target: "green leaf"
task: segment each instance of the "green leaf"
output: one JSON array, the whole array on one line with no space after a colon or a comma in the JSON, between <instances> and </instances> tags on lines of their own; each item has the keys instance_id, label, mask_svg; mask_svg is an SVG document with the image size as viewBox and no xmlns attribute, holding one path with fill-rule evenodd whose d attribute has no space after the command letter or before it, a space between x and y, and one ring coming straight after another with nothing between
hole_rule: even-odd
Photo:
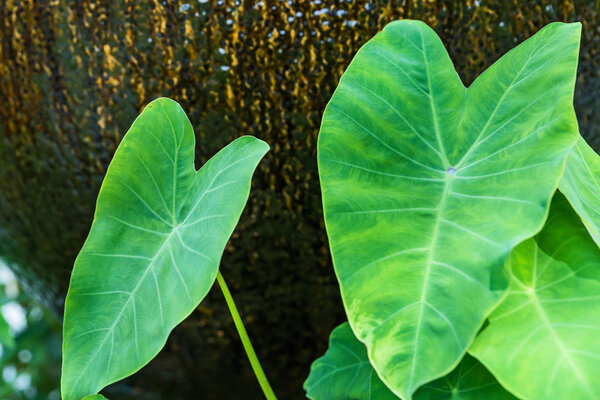
<instances>
[{"instance_id":1,"label":"green leaf","mask_svg":"<svg viewBox=\"0 0 600 400\"><path fill-rule=\"evenodd\" d=\"M348 319L359 339L366 344L372 362L382 380L398 395L408 400L419 386L449 372L457 365L489 312L493 309L508 283L501 276L512 247L541 230L550 199L561 176L566 156L577 139L577 125L572 105L581 25L553 23L514 49L485 71L468 90L463 86L438 36L422 22L406 20L392 23L361 48L343 76L325 112L318 141L318 158L326 225L334 263Z\"/></svg>"},{"instance_id":2,"label":"green leaf","mask_svg":"<svg viewBox=\"0 0 600 400\"><path fill-rule=\"evenodd\" d=\"M380 380L369 362L364 344L357 340L347 321L335 328L330 335L329 348L323 356L313 362L309 376L303 385L309 399L316 400L360 400L364 399L379 400L392 400L397 398Z\"/></svg>"},{"instance_id":3,"label":"green leaf","mask_svg":"<svg viewBox=\"0 0 600 400\"><path fill-rule=\"evenodd\" d=\"M592 400L600 398L600 304L600 251L564 197L558 192L553 201L547 224L539 235L518 246L511 255L511 285L508 295L490 317L490 323L478 336L469 352L476 357L490 370L505 387L524 399L562 399Z\"/></svg>"},{"instance_id":4,"label":"green leaf","mask_svg":"<svg viewBox=\"0 0 600 400\"><path fill-rule=\"evenodd\" d=\"M367 357L366 349L362 343L356 339L348 323L343 323L331 332L329 348L325 355L315 361L311 367L310 375L304 385L308 397L313 400L391 400L397 398L381 381L373 369ZM489 372L475 359L466 355L459 365L448 375L426 385L417 391L415 395L415 400L516 400L516 398L503 389Z\"/></svg>"},{"instance_id":5,"label":"green leaf","mask_svg":"<svg viewBox=\"0 0 600 400\"><path fill-rule=\"evenodd\" d=\"M586 142L584 138L580 136L576 145L568 156L565 171L559 185L559 189L567 198L580 217L594 239L600 245L600 158L596 153Z\"/></svg>"},{"instance_id":6,"label":"green leaf","mask_svg":"<svg viewBox=\"0 0 600 400\"><path fill-rule=\"evenodd\" d=\"M503 388L494 377L479 361L467 354L466 354L457 367L450 373L446 376L427 384L419 389L414 396L415 400L517 400L517 398Z\"/></svg>"},{"instance_id":7,"label":"green leaf","mask_svg":"<svg viewBox=\"0 0 600 400\"><path fill-rule=\"evenodd\" d=\"M63 400L77 400L135 372L152 359L163 346L171 330L192 312L206 294L215 280L223 250L240 216L249 194L251 178L256 165L268 149L268 145L256 138L245 136L234 141L212 158L197 173L194 167L195 138L191 124L178 104L168 99L158 99L147 106L131 127L116 152L100 190L94 221L89 235L75 263L65 307L62 382Z\"/></svg>"},{"instance_id":8,"label":"green leaf","mask_svg":"<svg viewBox=\"0 0 600 400\"><path fill-rule=\"evenodd\" d=\"M95 395L86 396L83 400L107 400L106 397L103 396L99 394L95 394Z\"/></svg>"},{"instance_id":9,"label":"green leaf","mask_svg":"<svg viewBox=\"0 0 600 400\"><path fill-rule=\"evenodd\" d=\"M14 348L16 344L14 337L12 333L9 325L1 313L0 314L0 344L8 348Z\"/></svg>"}]
</instances>

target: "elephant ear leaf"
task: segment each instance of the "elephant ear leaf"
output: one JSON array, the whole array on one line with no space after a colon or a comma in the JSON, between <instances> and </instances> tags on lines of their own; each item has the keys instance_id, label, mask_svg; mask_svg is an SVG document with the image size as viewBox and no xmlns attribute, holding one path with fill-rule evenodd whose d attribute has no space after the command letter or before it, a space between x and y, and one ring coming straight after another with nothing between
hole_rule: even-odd
<instances>
[{"instance_id":1,"label":"elephant ear leaf","mask_svg":"<svg viewBox=\"0 0 600 400\"><path fill-rule=\"evenodd\" d=\"M355 336L347 322L332 330L329 347L325 355L315 361L311 367L310 375L304 385L308 398L315 400L353 400L357 399L386 400L399 399L382 382L373 369L367 357L366 347ZM479 400L484 398L488 400L516 400L516 398L502 388L492 375L474 358L467 355L451 373L444 377L429 383L416 392L414 398L418 400Z\"/></svg>"},{"instance_id":2,"label":"elephant ear leaf","mask_svg":"<svg viewBox=\"0 0 600 400\"><path fill-rule=\"evenodd\" d=\"M459 364L454 370L444 377L429 383L420 388L414 395L414 400L519 400L501 386L493 375L476 359L466 354Z\"/></svg>"},{"instance_id":3,"label":"elephant ear leaf","mask_svg":"<svg viewBox=\"0 0 600 400\"><path fill-rule=\"evenodd\" d=\"M347 321L335 328L331 333L327 352L321 357L313 362L309 376L303 385L309 399L314 400L347 400L360 399L383 400L393 400L397 398L380 380L369 362L364 344L357 340Z\"/></svg>"},{"instance_id":4,"label":"elephant ear leaf","mask_svg":"<svg viewBox=\"0 0 600 400\"><path fill-rule=\"evenodd\" d=\"M268 150L267 144L253 137L242 137L230 143L196 172L194 165L195 138L192 127L184 112L176 102L162 98L151 102L136 120L118 148L109 167L98 197L94 220L88 237L75 263L65 305L62 378L61 387L64 400L77 400L97 392L107 385L132 374L150 361L162 348L171 330L194 310L207 293L216 278L220 257L247 201L253 172L258 162Z\"/></svg>"},{"instance_id":5,"label":"elephant ear leaf","mask_svg":"<svg viewBox=\"0 0 600 400\"><path fill-rule=\"evenodd\" d=\"M99 394L95 394L95 395L86 396L83 400L107 400L106 397L103 396Z\"/></svg>"},{"instance_id":6,"label":"elephant ear leaf","mask_svg":"<svg viewBox=\"0 0 600 400\"><path fill-rule=\"evenodd\" d=\"M600 245L600 157L586 142L584 138L580 136L576 145L568 156L565 171L559 185L559 189L567 198L584 223L594 240Z\"/></svg>"},{"instance_id":7,"label":"elephant ear leaf","mask_svg":"<svg viewBox=\"0 0 600 400\"><path fill-rule=\"evenodd\" d=\"M572 105L581 24L553 23L511 51L482 74L467 91L462 84L439 37L422 22L405 20L392 23L360 49L343 76L325 112L318 140L318 159L326 225L332 256L349 322L360 340L366 344L369 357L382 380L401 398L410 399L418 387L453 370L489 314L508 285L503 268L513 247L542 229L551 197L561 176L566 157L577 139L577 124Z\"/></svg>"},{"instance_id":8,"label":"elephant ear leaf","mask_svg":"<svg viewBox=\"0 0 600 400\"><path fill-rule=\"evenodd\" d=\"M491 370L495 376L510 390L524 399L545 399L549 400L570 399L592 400L600 398L600 343L598 339L600 330L600 251L573 210L562 194L557 193L552 204L547 224L540 234L516 247L511 257L511 285L507 296L489 318L490 324L480 333L469 351Z\"/></svg>"}]
</instances>

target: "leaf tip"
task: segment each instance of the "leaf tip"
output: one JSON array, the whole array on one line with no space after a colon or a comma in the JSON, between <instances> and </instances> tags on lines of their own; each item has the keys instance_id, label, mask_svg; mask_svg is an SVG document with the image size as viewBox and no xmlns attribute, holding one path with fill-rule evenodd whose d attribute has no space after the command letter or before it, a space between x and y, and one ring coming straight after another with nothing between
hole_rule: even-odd
<instances>
[{"instance_id":1,"label":"leaf tip","mask_svg":"<svg viewBox=\"0 0 600 400\"><path fill-rule=\"evenodd\" d=\"M543 30L549 29L550 30L560 31L563 34L571 34L580 38L582 29L582 22L571 22L567 23L563 22L552 22L542 29Z\"/></svg>"},{"instance_id":2,"label":"leaf tip","mask_svg":"<svg viewBox=\"0 0 600 400\"><path fill-rule=\"evenodd\" d=\"M263 153L260 155L264 156L270 149L270 147L268 143L256 137L249 135L244 135L235 140L239 142L243 145L251 144L255 148L260 152Z\"/></svg>"}]
</instances>

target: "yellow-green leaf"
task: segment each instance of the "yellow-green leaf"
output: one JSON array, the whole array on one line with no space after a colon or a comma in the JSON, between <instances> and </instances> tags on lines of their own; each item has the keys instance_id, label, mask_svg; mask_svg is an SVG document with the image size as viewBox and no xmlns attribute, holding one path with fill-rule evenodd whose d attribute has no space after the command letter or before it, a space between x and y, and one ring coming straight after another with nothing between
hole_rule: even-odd
<instances>
[{"instance_id":1,"label":"yellow-green leaf","mask_svg":"<svg viewBox=\"0 0 600 400\"><path fill-rule=\"evenodd\" d=\"M567 198L580 217L594 239L600 245L600 157L586 142L584 138L580 136L576 145L568 156L564 174L558 187Z\"/></svg>"},{"instance_id":2,"label":"yellow-green leaf","mask_svg":"<svg viewBox=\"0 0 600 400\"><path fill-rule=\"evenodd\" d=\"M565 400L598 400L600 396L600 251L569 204L558 192L554 199L547 224L540 234L518 246L511 256L511 284L508 295L490 317L490 323L478 336L470 350L497 378L509 390L524 399Z\"/></svg>"},{"instance_id":3,"label":"yellow-green leaf","mask_svg":"<svg viewBox=\"0 0 600 400\"><path fill-rule=\"evenodd\" d=\"M333 259L348 319L359 339L366 344L370 358L381 379L399 396L408 400L418 387L451 371L458 364L483 323L506 289L507 281L501 276L512 247L541 230L552 195L562 174L566 156L576 142L578 129L572 105L581 25L553 23L511 51L478 77L468 90L463 86L439 37L422 22L405 20L391 23L360 49L348 68L325 111L318 141L318 159L326 225Z\"/></svg>"}]
</instances>

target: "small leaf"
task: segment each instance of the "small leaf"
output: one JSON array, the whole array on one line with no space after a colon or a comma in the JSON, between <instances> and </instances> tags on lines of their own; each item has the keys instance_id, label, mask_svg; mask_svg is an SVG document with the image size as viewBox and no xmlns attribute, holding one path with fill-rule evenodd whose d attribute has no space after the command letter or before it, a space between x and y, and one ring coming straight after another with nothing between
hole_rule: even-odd
<instances>
[{"instance_id":1,"label":"small leaf","mask_svg":"<svg viewBox=\"0 0 600 400\"><path fill-rule=\"evenodd\" d=\"M565 399L592 400L600 398L600 298L600 251L562 194L556 193L547 224L539 235L518 246L511 255L511 285L508 295L490 317L490 323L478 336L470 350L510 391L525 399L561 400Z\"/></svg>"},{"instance_id":2,"label":"small leaf","mask_svg":"<svg viewBox=\"0 0 600 400\"><path fill-rule=\"evenodd\" d=\"M414 400L517 400L517 398L503 388L494 377L479 361L467 354L466 354L457 367L450 373L444 377L427 384L419 389L414 396Z\"/></svg>"},{"instance_id":3,"label":"small leaf","mask_svg":"<svg viewBox=\"0 0 600 400\"><path fill-rule=\"evenodd\" d=\"M310 375L304 385L308 397L313 400L386 400L399 399L381 381L373 369L367 357L366 347L356 339L348 323L343 323L331 332L329 348L325 355L315 361L311 367ZM415 400L516 400L516 398L503 389L489 372L475 359L467 355L455 369L445 377L432 382L419 389L414 396Z\"/></svg>"},{"instance_id":4,"label":"small leaf","mask_svg":"<svg viewBox=\"0 0 600 400\"><path fill-rule=\"evenodd\" d=\"M333 259L348 319L359 339L367 345L369 357L382 380L398 395L407 400L418 387L449 372L457 365L488 315L508 285L502 275L512 247L541 230L551 198L563 171L565 158L577 139L577 124L572 105L581 25L553 23L511 51L478 77L468 90L462 84L440 39L423 22L404 20L391 24L361 48L348 68L325 111L318 141L318 159L326 225Z\"/></svg>"},{"instance_id":5,"label":"small leaf","mask_svg":"<svg viewBox=\"0 0 600 400\"><path fill-rule=\"evenodd\" d=\"M330 335L329 348L323 356L313 362L309 376L303 385L309 399L316 400L352 400L356 399L387 400L398 399L380 380L369 362L364 344L357 340L347 321L335 328Z\"/></svg>"},{"instance_id":6,"label":"small leaf","mask_svg":"<svg viewBox=\"0 0 600 400\"><path fill-rule=\"evenodd\" d=\"M251 178L256 165L269 148L263 141L247 136L235 140L211 159L197 173L194 167L195 138L191 124L178 103L168 99L159 99L149 104L134 123L117 150L101 187L91 231L75 263L65 307L62 382L63 400L79 400L137 371L154 357L163 346L171 330L194 310L213 284L224 248L240 216L249 194Z\"/></svg>"},{"instance_id":7,"label":"small leaf","mask_svg":"<svg viewBox=\"0 0 600 400\"><path fill-rule=\"evenodd\" d=\"M596 242L600 245L600 157L596 153L586 142L584 138L580 136L576 145L570 153L567 160L564 174L559 184L559 188L569 201L582 220L585 225Z\"/></svg>"},{"instance_id":8,"label":"small leaf","mask_svg":"<svg viewBox=\"0 0 600 400\"><path fill-rule=\"evenodd\" d=\"M0 314L0 344L8 348L14 348L16 344L14 337L12 333L9 325L1 313Z\"/></svg>"}]
</instances>

